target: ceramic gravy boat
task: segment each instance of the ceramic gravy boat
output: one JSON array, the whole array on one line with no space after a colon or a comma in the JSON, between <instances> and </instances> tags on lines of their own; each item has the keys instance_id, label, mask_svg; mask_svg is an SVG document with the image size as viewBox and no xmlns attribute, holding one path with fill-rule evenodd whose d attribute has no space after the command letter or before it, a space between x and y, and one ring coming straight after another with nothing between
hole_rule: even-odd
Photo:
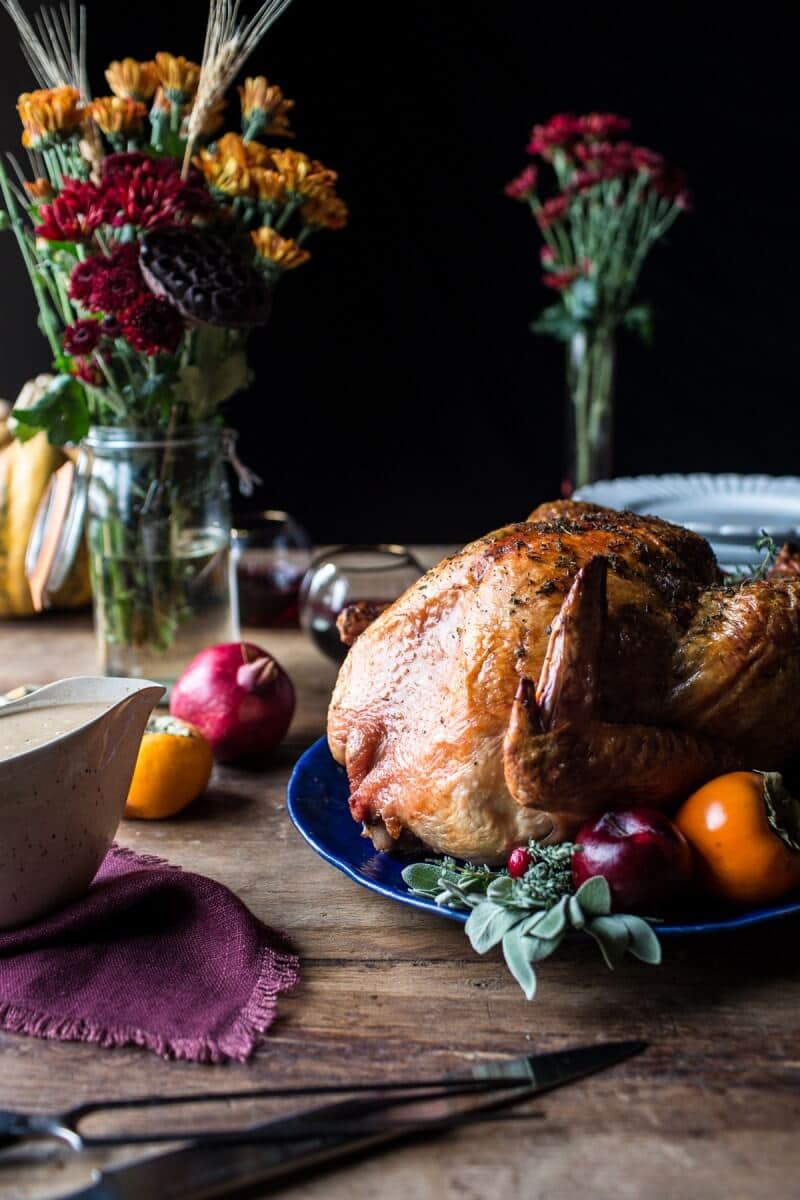
<instances>
[{"instance_id":1,"label":"ceramic gravy boat","mask_svg":"<svg viewBox=\"0 0 800 1200\"><path fill-rule=\"evenodd\" d=\"M151 711L164 694L162 686L138 679L77 677L47 685L18 700L0 706L0 742L6 715L25 712L35 718L39 709L53 713L59 705L94 704L101 710L79 725L30 748L0 759L0 929L21 925L65 905L86 890L112 842L122 816L142 736Z\"/></svg>"}]
</instances>

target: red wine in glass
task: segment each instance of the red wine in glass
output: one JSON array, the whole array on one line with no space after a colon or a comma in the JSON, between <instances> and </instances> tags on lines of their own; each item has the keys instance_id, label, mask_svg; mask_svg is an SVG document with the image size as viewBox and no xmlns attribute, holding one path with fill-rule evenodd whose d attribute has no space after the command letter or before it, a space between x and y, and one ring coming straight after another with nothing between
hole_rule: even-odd
<instances>
[{"instance_id":1,"label":"red wine in glass","mask_svg":"<svg viewBox=\"0 0 800 1200\"><path fill-rule=\"evenodd\" d=\"M424 573L412 554L404 547L395 545L355 546L340 546L318 556L312 564L302 583L300 602L301 623L322 653L337 663L343 663L349 648L341 640L336 624L337 618L344 609L358 601L387 607Z\"/></svg>"},{"instance_id":2,"label":"red wine in glass","mask_svg":"<svg viewBox=\"0 0 800 1200\"><path fill-rule=\"evenodd\" d=\"M350 648L341 639L336 622L342 610L350 605L366 599L365 597L352 597L336 611L329 607L317 606L311 614L308 628L312 641L327 657L342 664ZM392 603L391 599L377 600L373 597L369 597L369 603L383 608Z\"/></svg>"},{"instance_id":3,"label":"red wine in glass","mask_svg":"<svg viewBox=\"0 0 800 1200\"><path fill-rule=\"evenodd\" d=\"M244 514L237 519L233 534L233 542L241 625L264 628L295 627L299 624L299 593L301 583L311 561L311 542L307 533L291 515L278 509Z\"/></svg>"},{"instance_id":4,"label":"red wine in glass","mask_svg":"<svg viewBox=\"0 0 800 1200\"><path fill-rule=\"evenodd\" d=\"M243 626L252 626L264 628L295 627L299 624L299 592L304 572L299 568L293 570L278 562L261 560L251 554L237 564L237 574L240 622Z\"/></svg>"}]
</instances>

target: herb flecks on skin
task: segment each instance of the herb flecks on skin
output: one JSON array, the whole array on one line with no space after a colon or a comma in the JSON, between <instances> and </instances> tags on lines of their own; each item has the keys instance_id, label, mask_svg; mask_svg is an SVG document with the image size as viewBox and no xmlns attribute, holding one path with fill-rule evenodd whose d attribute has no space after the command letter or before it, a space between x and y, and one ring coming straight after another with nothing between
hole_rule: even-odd
<instances>
[{"instance_id":1,"label":"herb flecks on skin","mask_svg":"<svg viewBox=\"0 0 800 1200\"><path fill-rule=\"evenodd\" d=\"M525 874L514 880L506 870L458 863L450 857L410 865L401 874L412 893L434 900L437 905L471 912L464 928L474 950L482 955L501 942L506 964L529 1000L535 995L537 981L533 964L553 954L570 929L583 930L595 940L608 967L613 968L629 953L644 962L658 964L661 960L661 946L649 922L635 915L611 913L611 893L606 879L595 875L574 892L570 859L576 847L570 843L546 847L532 840L528 847L532 862Z\"/></svg>"}]
</instances>

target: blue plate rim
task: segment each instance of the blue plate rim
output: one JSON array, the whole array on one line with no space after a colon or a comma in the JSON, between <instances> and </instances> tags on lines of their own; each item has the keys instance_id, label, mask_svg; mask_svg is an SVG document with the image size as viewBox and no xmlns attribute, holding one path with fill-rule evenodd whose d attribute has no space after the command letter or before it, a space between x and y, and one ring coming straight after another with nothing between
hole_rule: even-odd
<instances>
[{"instance_id":1,"label":"blue plate rim","mask_svg":"<svg viewBox=\"0 0 800 1200\"><path fill-rule=\"evenodd\" d=\"M318 770L317 759L324 755L328 758L327 767L337 767L327 743L327 738L323 735L308 747L298 759L293 768L287 786L287 810L292 823L309 846L325 861L360 886L385 898L447 919L465 923L469 914L465 912L438 906L432 901L366 877L345 859L328 849L298 812L301 779L309 769ZM718 919L705 919L689 923L654 922L654 928L659 936L677 937L726 932L789 917L800 913L800 892L795 899L773 907L765 906Z\"/></svg>"}]
</instances>

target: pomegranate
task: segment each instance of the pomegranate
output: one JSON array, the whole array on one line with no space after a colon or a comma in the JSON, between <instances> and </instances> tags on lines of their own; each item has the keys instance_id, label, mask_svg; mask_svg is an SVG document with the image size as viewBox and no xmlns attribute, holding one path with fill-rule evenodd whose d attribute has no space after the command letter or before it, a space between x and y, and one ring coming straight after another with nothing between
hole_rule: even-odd
<instances>
[{"instance_id":1,"label":"pomegranate","mask_svg":"<svg viewBox=\"0 0 800 1200\"><path fill-rule=\"evenodd\" d=\"M283 739L289 727L295 708L295 691L289 676L271 655L256 645L236 642L216 645L201 651L187 666L173 687L170 699L170 713L196 726L209 742L218 761L232 763L263 758Z\"/></svg>"}]
</instances>

